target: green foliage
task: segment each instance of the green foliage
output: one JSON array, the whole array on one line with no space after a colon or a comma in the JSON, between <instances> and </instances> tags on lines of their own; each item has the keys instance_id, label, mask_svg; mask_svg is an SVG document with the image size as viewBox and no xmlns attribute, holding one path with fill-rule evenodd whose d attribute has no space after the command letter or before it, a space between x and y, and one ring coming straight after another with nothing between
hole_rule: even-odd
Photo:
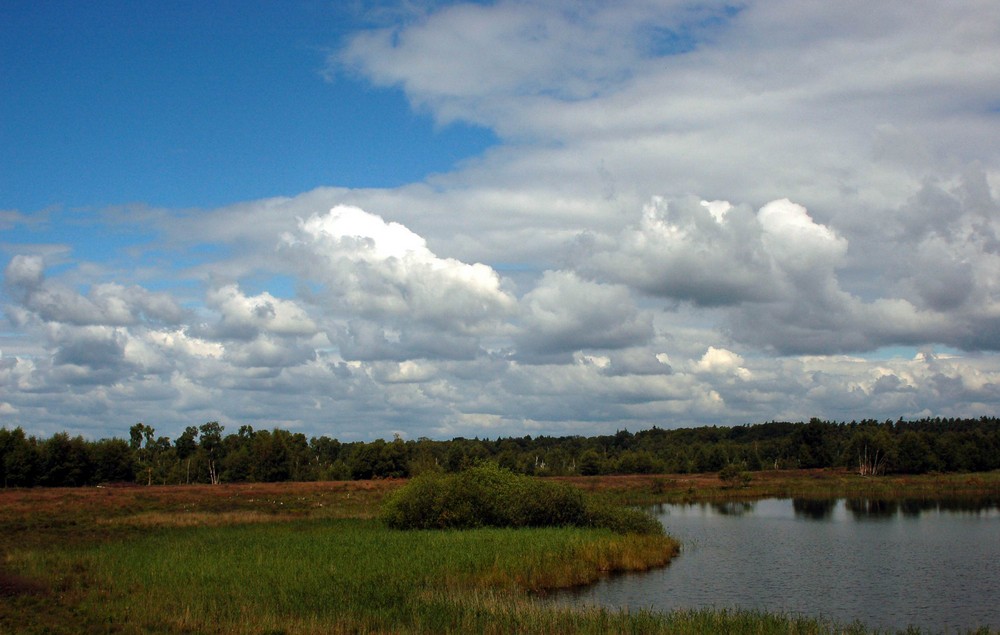
<instances>
[{"instance_id":1,"label":"green foliage","mask_svg":"<svg viewBox=\"0 0 1000 635\"><path fill-rule=\"evenodd\" d=\"M587 510L588 522L590 526L609 529L614 532L622 534L660 535L664 533L663 525L651 515L635 508L618 505L588 501Z\"/></svg>"},{"instance_id":2,"label":"green foliage","mask_svg":"<svg viewBox=\"0 0 1000 635\"><path fill-rule=\"evenodd\" d=\"M744 487L750 483L752 479L750 475L744 470L742 466L733 463L732 462L719 471L719 477L726 486L734 488L737 487Z\"/></svg>"},{"instance_id":3,"label":"green foliage","mask_svg":"<svg viewBox=\"0 0 1000 635\"><path fill-rule=\"evenodd\" d=\"M587 499L582 491L571 486L516 474L490 462L455 474L427 473L415 478L392 495L383 506L380 517L390 527L398 529L436 529L490 527L590 526L607 528L623 533L662 533L662 526L654 519L641 511L600 505Z\"/></svg>"},{"instance_id":4,"label":"green foliage","mask_svg":"<svg viewBox=\"0 0 1000 635\"><path fill-rule=\"evenodd\" d=\"M834 422L812 419L807 423L773 422L731 427L711 426L665 430L659 428L591 437L580 436L434 440L429 439L358 442L342 443L324 436L307 440L303 434L281 429L255 431L248 425L239 426L239 433L226 435L218 421L186 428L173 442L166 436L155 437L153 427L139 422L130 428L128 438L93 441L58 433L49 439L27 438L22 430L0 428L0 486L80 486L123 480L149 484L383 479L412 477L428 472L456 473L491 461L515 473L540 476L717 472L734 463L746 470L844 467L865 474L948 472L982 472L1000 469L1000 417L983 417L979 419L940 419Z\"/></svg>"},{"instance_id":5,"label":"green foliage","mask_svg":"<svg viewBox=\"0 0 1000 635\"><path fill-rule=\"evenodd\" d=\"M136 473L132 450L124 440L118 439L106 439L98 442L92 446L92 453L95 470L95 480L100 483L109 483L132 482L136 477Z\"/></svg>"},{"instance_id":6,"label":"green foliage","mask_svg":"<svg viewBox=\"0 0 1000 635\"><path fill-rule=\"evenodd\" d=\"M39 466L39 459L37 444L34 438L26 438L22 429L17 428L9 432L6 428L0 428L0 477L3 487L14 486L29 486L35 483Z\"/></svg>"},{"instance_id":7,"label":"green foliage","mask_svg":"<svg viewBox=\"0 0 1000 635\"><path fill-rule=\"evenodd\" d=\"M637 570L664 564L677 549L667 537L626 536L580 528L480 529L471 531L397 532L372 522L353 519L166 529L77 549L63 544L46 544L31 556L17 559L18 573L36 580L58 580L60 592L44 598L45 604L13 606L0 601L0 632L206 633L259 635L266 632L309 633L563 633L648 632L649 615L639 622L629 615L594 609L591 616L534 599L528 591L590 583L610 571Z\"/></svg>"}]
</instances>

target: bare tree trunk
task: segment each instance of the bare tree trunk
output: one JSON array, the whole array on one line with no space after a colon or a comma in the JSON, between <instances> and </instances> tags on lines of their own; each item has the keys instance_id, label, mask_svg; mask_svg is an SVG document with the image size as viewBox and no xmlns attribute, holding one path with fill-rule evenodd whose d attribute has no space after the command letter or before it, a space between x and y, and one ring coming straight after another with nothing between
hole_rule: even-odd
<instances>
[{"instance_id":1,"label":"bare tree trunk","mask_svg":"<svg viewBox=\"0 0 1000 635\"><path fill-rule=\"evenodd\" d=\"M859 454L859 474L863 476L872 476L880 474L884 471L885 455L879 456L880 452L877 449L872 456L869 456L868 447L866 443L863 450L863 454Z\"/></svg>"}]
</instances>

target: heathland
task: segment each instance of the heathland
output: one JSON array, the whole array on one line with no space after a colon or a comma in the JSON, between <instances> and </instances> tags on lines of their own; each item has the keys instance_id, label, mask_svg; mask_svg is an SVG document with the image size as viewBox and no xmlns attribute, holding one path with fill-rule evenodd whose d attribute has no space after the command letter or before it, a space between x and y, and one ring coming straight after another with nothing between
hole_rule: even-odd
<instances>
[{"instance_id":1,"label":"heathland","mask_svg":"<svg viewBox=\"0 0 1000 635\"><path fill-rule=\"evenodd\" d=\"M757 471L723 483L716 474L582 477L543 479L540 494L560 504L581 495L580 521L555 527L537 525L412 530L392 528L390 499L397 501L405 480L157 486L3 489L0 498L0 633L389 633L488 632L783 633L868 632L862 624L840 625L816 618L735 611L627 612L555 606L544 597L551 589L587 583L605 575L665 565L676 553L677 543L661 533L609 529L602 520L614 505L767 496L865 496L872 497L999 496L1000 473L863 477L846 470Z\"/></svg>"}]
</instances>

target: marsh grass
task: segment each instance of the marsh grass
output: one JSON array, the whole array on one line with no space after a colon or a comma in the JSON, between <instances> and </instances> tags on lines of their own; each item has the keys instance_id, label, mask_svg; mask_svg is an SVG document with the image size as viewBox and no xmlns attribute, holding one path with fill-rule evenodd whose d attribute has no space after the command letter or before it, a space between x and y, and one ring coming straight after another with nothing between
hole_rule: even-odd
<instances>
[{"instance_id":1,"label":"marsh grass","mask_svg":"<svg viewBox=\"0 0 1000 635\"><path fill-rule=\"evenodd\" d=\"M132 515L105 519L101 518L96 520L97 525L102 526L142 528L187 527L213 527L246 524L295 521L301 517L296 515L269 513L245 510L222 512L182 512L178 513L156 512L144 512Z\"/></svg>"},{"instance_id":2,"label":"marsh grass","mask_svg":"<svg viewBox=\"0 0 1000 635\"><path fill-rule=\"evenodd\" d=\"M340 629L376 632L425 631L432 624L464 625L484 608L465 597L486 591L495 599L531 607L529 592L587 583L608 572L660 566L676 553L677 544L664 536L623 536L595 529L481 529L465 531L394 531L370 520L316 520L269 524L161 529L139 537L86 548L15 554L10 563L36 580L56 575L59 591L72 599L91 622L101 622L123 632L182 632L261 633L261 624L290 632L330 632Z\"/></svg>"},{"instance_id":3,"label":"marsh grass","mask_svg":"<svg viewBox=\"0 0 1000 635\"><path fill-rule=\"evenodd\" d=\"M846 469L818 469L814 470L769 470L750 473L751 481L748 486L735 489L727 486L716 474L643 475L586 477L563 477L555 479L575 486L601 500L620 505L651 505L663 503L705 502L719 500L750 500L773 497L826 499L831 498L920 499L938 499L942 498L995 500L1000 497L1000 472L880 476L865 477Z\"/></svg>"}]
</instances>

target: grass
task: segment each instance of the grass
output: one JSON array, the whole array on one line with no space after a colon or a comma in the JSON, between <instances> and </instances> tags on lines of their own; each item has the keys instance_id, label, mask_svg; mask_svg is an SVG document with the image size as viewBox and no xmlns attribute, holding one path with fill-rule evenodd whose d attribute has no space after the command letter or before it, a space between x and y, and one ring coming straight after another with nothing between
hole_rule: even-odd
<instances>
[{"instance_id":1,"label":"grass","mask_svg":"<svg viewBox=\"0 0 1000 635\"><path fill-rule=\"evenodd\" d=\"M406 531L390 529L374 518L382 502L401 482L367 482L59 490L0 490L0 633L206 633L229 634L397 633L868 633L863 624L839 625L821 619L745 611L624 612L598 608L572 608L545 601L549 589L588 583L605 574L664 565L676 552L677 544L665 536L628 534L583 527ZM1000 480L998 473L857 483L848 473L800 473L793 479L755 473L749 490L764 496L828 492L853 497L861 487L909 495L996 494ZM713 474L696 477L614 477L565 480L605 500L719 500L724 489Z\"/></svg>"},{"instance_id":2,"label":"grass","mask_svg":"<svg viewBox=\"0 0 1000 635\"><path fill-rule=\"evenodd\" d=\"M585 477L564 477L557 480L572 484L603 500L625 505L651 505L661 503L705 502L716 500L750 500L773 497L782 498L814 498L934 499L941 498L1000 500L1000 472L881 476L877 477L862 477L852 471L839 469L819 469L815 470L783 470L750 472L750 483L744 487L731 487L714 474L652 475Z\"/></svg>"},{"instance_id":3,"label":"grass","mask_svg":"<svg viewBox=\"0 0 1000 635\"><path fill-rule=\"evenodd\" d=\"M432 622L461 622L461 608L445 601L453 595L464 596L469 588L488 592L498 597L526 597L525 590L586 583L607 571L664 564L674 552L660 542L636 537L625 542L610 534L564 529L399 532L366 520L326 520L162 531L134 540L109 543L75 553L37 554L22 563L22 569L33 575L55 570L77 570L90 590L81 608L128 630L142 631L243 633L258 632L261 624L282 628L287 621L311 625L306 631L340 629L382 632ZM647 554L650 547L660 556L650 561Z\"/></svg>"}]
</instances>

